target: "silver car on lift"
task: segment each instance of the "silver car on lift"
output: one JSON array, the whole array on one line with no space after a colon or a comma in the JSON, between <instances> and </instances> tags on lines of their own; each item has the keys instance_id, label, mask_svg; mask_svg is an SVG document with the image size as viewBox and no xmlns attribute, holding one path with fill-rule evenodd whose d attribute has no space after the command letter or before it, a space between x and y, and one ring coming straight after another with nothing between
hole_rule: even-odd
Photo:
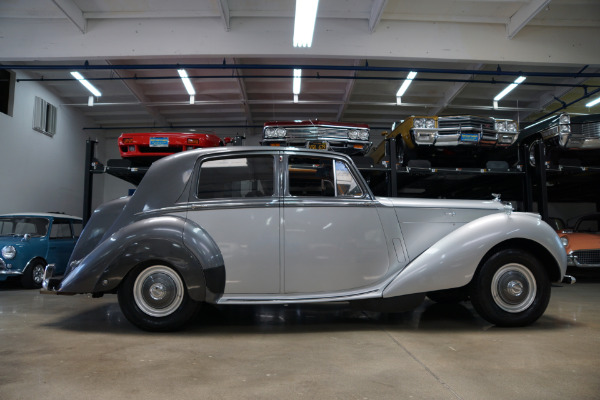
<instances>
[{"instance_id":1,"label":"silver car on lift","mask_svg":"<svg viewBox=\"0 0 600 400\"><path fill-rule=\"evenodd\" d=\"M350 302L360 307L391 312L406 311L419 305L426 296L439 301L470 300L481 316L495 325L520 326L532 323L544 313L550 298L551 282L560 282L565 278L566 254L556 232L535 214L517 212L497 199L488 201L408 199L375 197L347 155L325 151L289 148L239 147L197 150L178 154L154 162L133 196L106 203L94 212L75 248L64 277L52 277L52 266L47 266L43 292L59 294L90 293L95 296L117 292L120 306L127 319L144 330L176 330L192 319L201 304L280 304L322 302Z\"/></svg>"}]
</instances>

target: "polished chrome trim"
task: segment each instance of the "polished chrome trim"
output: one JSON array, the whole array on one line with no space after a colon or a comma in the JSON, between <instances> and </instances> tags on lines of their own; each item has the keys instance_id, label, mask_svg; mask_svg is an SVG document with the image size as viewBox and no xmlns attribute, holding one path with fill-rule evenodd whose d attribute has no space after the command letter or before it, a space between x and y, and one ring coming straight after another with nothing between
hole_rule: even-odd
<instances>
[{"instance_id":1,"label":"polished chrome trim","mask_svg":"<svg viewBox=\"0 0 600 400\"><path fill-rule=\"evenodd\" d=\"M561 282L567 284L572 284L576 283L576 278L570 275L565 275L562 280Z\"/></svg>"},{"instance_id":2,"label":"polished chrome trim","mask_svg":"<svg viewBox=\"0 0 600 400\"><path fill-rule=\"evenodd\" d=\"M337 295L333 294L283 294L261 295L254 296L250 295L223 295L217 302L217 304L276 304L299 303L317 303L322 302L347 301L374 298L382 298L382 289L378 288L362 292L347 294L341 294Z\"/></svg>"},{"instance_id":3,"label":"polished chrome trim","mask_svg":"<svg viewBox=\"0 0 600 400\"><path fill-rule=\"evenodd\" d=\"M286 197L283 202L284 207L373 207L379 204L370 200L347 201L341 200L339 198L296 197L295 197Z\"/></svg>"}]
</instances>

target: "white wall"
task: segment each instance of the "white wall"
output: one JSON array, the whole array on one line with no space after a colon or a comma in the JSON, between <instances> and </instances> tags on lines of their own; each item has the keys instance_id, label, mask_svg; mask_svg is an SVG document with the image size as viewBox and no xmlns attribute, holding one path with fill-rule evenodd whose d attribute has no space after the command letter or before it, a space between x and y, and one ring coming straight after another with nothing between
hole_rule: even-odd
<instances>
[{"instance_id":1,"label":"white wall","mask_svg":"<svg viewBox=\"0 0 600 400\"><path fill-rule=\"evenodd\" d=\"M0 213L19 212L39 212L56 211L81 216L83 207L83 195L86 134L81 130L85 124L83 116L74 109L60 105L63 101L46 89L34 82L17 82L15 88L13 117L0 113L0 171L1 176ZM40 97L57 107L57 129L53 138L32 129L34 100L35 96ZM26 74L17 72L17 79L30 77Z\"/></svg>"}]
</instances>

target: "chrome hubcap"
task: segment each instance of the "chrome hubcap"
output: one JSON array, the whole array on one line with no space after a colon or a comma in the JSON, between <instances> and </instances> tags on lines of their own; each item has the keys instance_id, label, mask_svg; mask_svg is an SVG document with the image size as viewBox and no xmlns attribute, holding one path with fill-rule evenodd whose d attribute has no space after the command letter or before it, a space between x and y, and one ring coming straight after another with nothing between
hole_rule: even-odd
<instances>
[{"instance_id":1,"label":"chrome hubcap","mask_svg":"<svg viewBox=\"0 0 600 400\"><path fill-rule=\"evenodd\" d=\"M33 272L33 279L36 284L41 284L42 280L43 280L44 268L42 265L38 265L34 267Z\"/></svg>"},{"instance_id":2,"label":"chrome hubcap","mask_svg":"<svg viewBox=\"0 0 600 400\"><path fill-rule=\"evenodd\" d=\"M146 314L155 317L164 317L173 313L182 304L184 289L183 282L177 273L169 267L159 265L148 268L141 272L134 282L133 295L137 306Z\"/></svg>"},{"instance_id":3,"label":"chrome hubcap","mask_svg":"<svg viewBox=\"0 0 600 400\"><path fill-rule=\"evenodd\" d=\"M535 278L530 270L522 264L512 263L503 266L494 274L491 285L492 296L496 304L503 310L512 313L518 313L527 309L535 300L537 289Z\"/></svg>"}]
</instances>

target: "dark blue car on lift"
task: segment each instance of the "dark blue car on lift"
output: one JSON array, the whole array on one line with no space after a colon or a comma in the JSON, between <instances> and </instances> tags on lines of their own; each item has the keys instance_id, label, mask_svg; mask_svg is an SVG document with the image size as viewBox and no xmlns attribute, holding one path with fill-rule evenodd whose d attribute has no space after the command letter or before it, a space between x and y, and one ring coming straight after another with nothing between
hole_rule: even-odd
<instances>
[{"instance_id":1,"label":"dark blue car on lift","mask_svg":"<svg viewBox=\"0 0 600 400\"><path fill-rule=\"evenodd\" d=\"M82 218L62 214L48 213L21 213L0 215L0 283L10 277L20 277L22 285L27 288L37 288L41 287L45 266L54 263L58 274L64 273L69 258L82 228Z\"/></svg>"}]
</instances>

